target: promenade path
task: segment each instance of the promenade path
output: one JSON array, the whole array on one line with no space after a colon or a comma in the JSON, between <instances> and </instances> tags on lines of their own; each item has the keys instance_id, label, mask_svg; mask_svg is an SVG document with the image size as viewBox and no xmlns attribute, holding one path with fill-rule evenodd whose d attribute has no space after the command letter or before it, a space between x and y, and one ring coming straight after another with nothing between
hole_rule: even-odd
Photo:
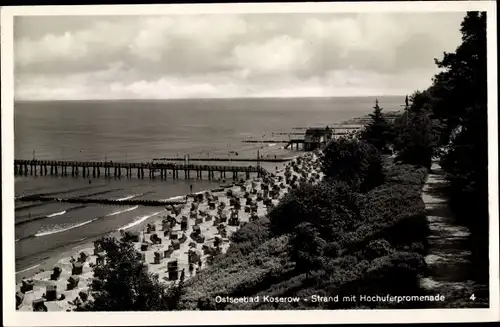
<instances>
[{"instance_id":1,"label":"promenade path","mask_svg":"<svg viewBox=\"0 0 500 327\"><path fill-rule=\"evenodd\" d=\"M428 238L428 253L425 259L429 269L429 276L421 279L421 286L434 294L441 294L446 296L445 303L436 303L436 307L487 307L488 299L486 286L476 284L471 277L474 267L471 261L471 253L469 243L469 237L470 233L467 227L459 225L455 220L447 204L447 198L443 190L446 184L443 170L437 163L433 163L427 180L423 188L422 198L425 204L430 230L430 234Z\"/></svg>"}]
</instances>

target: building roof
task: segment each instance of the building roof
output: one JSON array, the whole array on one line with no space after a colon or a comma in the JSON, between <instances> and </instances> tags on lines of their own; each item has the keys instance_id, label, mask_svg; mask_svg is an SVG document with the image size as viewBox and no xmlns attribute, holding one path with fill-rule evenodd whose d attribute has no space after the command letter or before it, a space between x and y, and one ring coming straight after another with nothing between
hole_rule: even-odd
<instances>
[{"instance_id":1,"label":"building roof","mask_svg":"<svg viewBox=\"0 0 500 327\"><path fill-rule=\"evenodd\" d=\"M332 130L331 129L327 127L326 128L320 127L322 128L308 128L305 133L307 135L321 136L324 135L328 134L332 134Z\"/></svg>"}]
</instances>

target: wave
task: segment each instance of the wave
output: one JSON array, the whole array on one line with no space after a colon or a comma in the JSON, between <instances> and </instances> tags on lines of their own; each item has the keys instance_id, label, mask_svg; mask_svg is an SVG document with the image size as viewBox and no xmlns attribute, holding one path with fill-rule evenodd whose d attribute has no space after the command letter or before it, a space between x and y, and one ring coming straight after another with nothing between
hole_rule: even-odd
<instances>
[{"instance_id":1,"label":"wave","mask_svg":"<svg viewBox=\"0 0 500 327\"><path fill-rule=\"evenodd\" d=\"M36 233L34 236L37 237L47 236L50 235L63 232L66 231L83 226L93 222L100 218L99 217L81 223L64 228L59 227L48 231Z\"/></svg>"},{"instance_id":2,"label":"wave","mask_svg":"<svg viewBox=\"0 0 500 327\"><path fill-rule=\"evenodd\" d=\"M66 214L67 211L65 210L58 212L45 216L48 218L49 218L57 216Z\"/></svg>"},{"instance_id":3,"label":"wave","mask_svg":"<svg viewBox=\"0 0 500 327\"><path fill-rule=\"evenodd\" d=\"M116 230L125 230L135 226L141 223L150 218L159 214L163 212L165 212L165 210L163 210L149 215L143 216L136 220Z\"/></svg>"},{"instance_id":4,"label":"wave","mask_svg":"<svg viewBox=\"0 0 500 327\"><path fill-rule=\"evenodd\" d=\"M277 143L272 143L267 145L269 146L267 147L273 147L277 145Z\"/></svg>"},{"instance_id":5,"label":"wave","mask_svg":"<svg viewBox=\"0 0 500 327\"><path fill-rule=\"evenodd\" d=\"M127 200L140 196L144 195L142 193L140 194L136 194L124 197L124 198L117 199L117 201L122 201Z\"/></svg>"},{"instance_id":6,"label":"wave","mask_svg":"<svg viewBox=\"0 0 500 327\"><path fill-rule=\"evenodd\" d=\"M63 211L53 213L48 215L36 216L29 219L27 219L15 222L15 226L22 225L31 222L43 219L50 218L58 216L63 215L69 212L87 207L87 205L79 205L77 206L71 207Z\"/></svg>"},{"instance_id":7,"label":"wave","mask_svg":"<svg viewBox=\"0 0 500 327\"><path fill-rule=\"evenodd\" d=\"M179 195L181 196L170 197L170 198L163 199L160 201L165 201L178 200L183 199L187 196L183 195Z\"/></svg>"},{"instance_id":8,"label":"wave","mask_svg":"<svg viewBox=\"0 0 500 327\"><path fill-rule=\"evenodd\" d=\"M40 266L40 264L36 264L38 265L35 265L31 267L25 269L17 272L14 274L17 274L25 272L36 268Z\"/></svg>"},{"instance_id":9,"label":"wave","mask_svg":"<svg viewBox=\"0 0 500 327\"><path fill-rule=\"evenodd\" d=\"M129 208L119 211L114 212L106 215L106 217L117 215L122 213L134 210L138 208L139 207L137 204L137 206Z\"/></svg>"}]
</instances>

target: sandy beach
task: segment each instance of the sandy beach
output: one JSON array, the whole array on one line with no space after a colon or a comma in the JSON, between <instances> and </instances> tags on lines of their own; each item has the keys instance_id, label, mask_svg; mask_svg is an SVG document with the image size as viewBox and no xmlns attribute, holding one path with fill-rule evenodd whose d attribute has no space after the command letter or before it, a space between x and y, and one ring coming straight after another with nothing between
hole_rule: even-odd
<instances>
[{"instance_id":1,"label":"sandy beach","mask_svg":"<svg viewBox=\"0 0 500 327\"><path fill-rule=\"evenodd\" d=\"M135 248L139 251L150 272L156 273L167 284L175 282L169 278L168 266L170 262L176 262L179 277L184 269L186 279L195 275L197 270L202 269L207 266L207 259L215 249L214 242L219 242L220 251L224 253L230 247L230 236L247 222L264 217L271 208L279 203L280 199L291 189L305 182L315 183L323 178L318 161L318 154L306 153L289 162L269 175L248 180L243 183L212 191L205 191L187 195L186 204L163 210L159 208L157 212L114 233L113 236L119 238L121 233L128 232L139 237L134 243ZM33 302L37 303L41 299L48 311L70 311L75 309L77 302L82 303L88 292L88 286L93 277L92 266L97 263L99 249L95 249L93 243L86 241L57 257L49 259L39 266L16 274L18 311L34 311ZM61 270L58 278L51 278L56 266ZM81 272L74 268L74 260L81 261ZM76 285L68 287L68 279L78 280ZM191 257L192 271L189 270ZM22 287L23 282L29 286Z\"/></svg>"}]
</instances>

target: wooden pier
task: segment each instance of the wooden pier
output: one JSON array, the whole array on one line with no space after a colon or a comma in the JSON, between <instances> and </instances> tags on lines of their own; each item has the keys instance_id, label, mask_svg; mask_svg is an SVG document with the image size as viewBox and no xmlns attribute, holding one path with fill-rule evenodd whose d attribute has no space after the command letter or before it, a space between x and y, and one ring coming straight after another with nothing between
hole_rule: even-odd
<instances>
[{"instance_id":1,"label":"wooden pier","mask_svg":"<svg viewBox=\"0 0 500 327\"><path fill-rule=\"evenodd\" d=\"M289 143L285 146L285 150L286 149L291 146L291 150L293 150L295 144L296 150L299 150L299 145L301 145L302 149L304 148L305 140L303 139L293 139L289 141Z\"/></svg>"},{"instance_id":2,"label":"wooden pier","mask_svg":"<svg viewBox=\"0 0 500 327\"><path fill-rule=\"evenodd\" d=\"M210 157L204 158L191 158L190 156L189 161L202 161L207 162L211 161L224 162L286 162L291 160L293 158L287 157L289 158L262 158L258 159L250 158L239 158L235 157L225 158ZM162 161L185 161L185 158L173 157L168 157L166 158L153 158L153 162Z\"/></svg>"},{"instance_id":3,"label":"wooden pier","mask_svg":"<svg viewBox=\"0 0 500 327\"><path fill-rule=\"evenodd\" d=\"M103 176L109 178L113 177L118 178L125 177L130 178L135 175L139 178L144 178L146 170L150 178L155 179L158 172L161 179L165 179L169 176L173 179L179 179L179 172L184 172L184 179L191 179L191 173L196 173L196 179L202 179L204 174L207 175L209 180L216 179L215 174L219 173L220 177L225 179L227 173L232 173L233 180L238 180L238 174L245 174L246 179L249 179L251 173L255 173L260 177L269 174L265 169L259 166L239 166L205 165L151 162L145 163L130 163L106 161L102 162L80 161L40 160L16 160L14 162L14 171L16 175L39 175L80 176L86 178Z\"/></svg>"}]
</instances>

